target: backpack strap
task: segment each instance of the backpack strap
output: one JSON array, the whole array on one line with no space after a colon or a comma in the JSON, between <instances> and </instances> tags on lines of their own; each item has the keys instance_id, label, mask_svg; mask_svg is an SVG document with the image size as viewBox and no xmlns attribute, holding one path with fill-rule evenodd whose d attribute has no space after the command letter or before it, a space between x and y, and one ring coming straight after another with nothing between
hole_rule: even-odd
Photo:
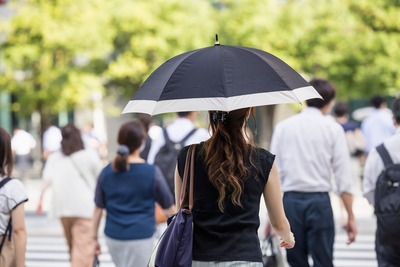
<instances>
[{"instance_id":1,"label":"backpack strap","mask_svg":"<svg viewBox=\"0 0 400 267\"><path fill-rule=\"evenodd\" d=\"M0 183L0 188L2 188L5 184L11 180L11 178L9 177L7 177L3 179Z\"/></svg>"},{"instance_id":2,"label":"backpack strap","mask_svg":"<svg viewBox=\"0 0 400 267\"><path fill-rule=\"evenodd\" d=\"M384 145L385 144L382 144L377 147L376 148L377 151L382 159L385 166L386 168L389 165L393 164L393 162L387 150Z\"/></svg>"},{"instance_id":3,"label":"backpack strap","mask_svg":"<svg viewBox=\"0 0 400 267\"><path fill-rule=\"evenodd\" d=\"M2 250L2 249L8 234L8 238L10 242L11 240L11 227L12 229L11 216L10 218L7 227L2 240L0 244L0 254ZM2 188L5 184L11 180L11 178L9 177L5 177L0 183L0 188Z\"/></svg>"},{"instance_id":4,"label":"backpack strap","mask_svg":"<svg viewBox=\"0 0 400 267\"><path fill-rule=\"evenodd\" d=\"M196 132L197 128L195 128L191 130L181 141L177 142L175 142L181 144L182 147L188 138L189 138ZM174 142L170 139L168 135L167 130L166 128L163 128L163 133L166 144L167 143L169 142L176 143Z\"/></svg>"},{"instance_id":5,"label":"backpack strap","mask_svg":"<svg viewBox=\"0 0 400 267\"><path fill-rule=\"evenodd\" d=\"M185 143L197 130L197 128L195 128L191 130L180 142L181 146L183 147Z\"/></svg>"}]
</instances>

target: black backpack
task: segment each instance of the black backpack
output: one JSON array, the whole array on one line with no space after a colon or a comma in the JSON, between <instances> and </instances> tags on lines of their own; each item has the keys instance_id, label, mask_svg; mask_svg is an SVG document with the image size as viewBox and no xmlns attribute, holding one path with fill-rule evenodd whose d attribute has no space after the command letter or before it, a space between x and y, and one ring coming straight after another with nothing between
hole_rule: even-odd
<instances>
[{"instance_id":1,"label":"black backpack","mask_svg":"<svg viewBox=\"0 0 400 267\"><path fill-rule=\"evenodd\" d=\"M172 193L174 193L174 176L176 165L178 155L180 151L184 146L186 140L196 132L196 128L191 131L180 141L176 143L171 140L168 135L166 128L163 128L163 133L165 141L165 146L161 147L159 151L155 157L154 164L158 166L165 178Z\"/></svg>"},{"instance_id":2,"label":"black backpack","mask_svg":"<svg viewBox=\"0 0 400 267\"><path fill-rule=\"evenodd\" d=\"M384 169L377 179L375 193L375 212L377 219L377 223L378 235L380 243L389 245L400 244L400 170L400 163L393 163L392 159L383 144L382 144L376 148L384 163Z\"/></svg>"},{"instance_id":3,"label":"black backpack","mask_svg":"<svg viewBox=\"0 0 400 267\"><path fill-rule=\"evenodd\" d=\"M11 240L12 225L11 216L7 226L6 230L3 236L3 238L0 244L0 255L2 250L2 249L8 234L8 238L10 242ZM0 183L0 188L4 186L5 184L11 180L11 178L7 177L8 178L4 178Z\"/></svg>"}]
</instances>

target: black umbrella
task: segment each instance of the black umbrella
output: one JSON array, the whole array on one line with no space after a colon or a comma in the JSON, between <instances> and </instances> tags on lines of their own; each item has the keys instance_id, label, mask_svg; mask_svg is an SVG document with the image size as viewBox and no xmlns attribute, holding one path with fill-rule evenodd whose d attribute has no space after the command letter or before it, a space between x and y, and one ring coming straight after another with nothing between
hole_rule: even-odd
<instances>
[{"instance_id":1,"label":"black umbrella","mask_svg":"<svg viewBox=\"0 0 400 267\"><path fill-rule=\"evenodd\" d=\"M229 111L242 108L285 103L298 103L304 100L314 98L321 98L314 88L295 71L283 61L271 54L261 50L247 47L219 45L218 40L214 46L204 48L187 52L172 58L164 63L152 73L125 107L123 113L135 112L140 113L146 113L152 115L171 112L212 110Z\"/></svg>"}]
</instances>

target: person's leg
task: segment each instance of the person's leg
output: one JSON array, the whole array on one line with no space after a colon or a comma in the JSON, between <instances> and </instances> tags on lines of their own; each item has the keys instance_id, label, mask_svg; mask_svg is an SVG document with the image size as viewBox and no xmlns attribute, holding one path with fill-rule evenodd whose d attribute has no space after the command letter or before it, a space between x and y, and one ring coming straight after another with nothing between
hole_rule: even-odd
<instances>
[{"instance_id":1,"label":"person's leg","mask_svg":"<svg viewBox=\"0 0 400 267\"><path fill-rule=\"evenodd\" d=\"M377 229L376 233L375 244L375 248L378 265L380 267L394 267L399 265L400 261L400 244L398 245L384 245L379 242L379 234Z\"/></svg>"},{"instance_id":2,"label":"person's leg","mask_svg":"<svg viewBox=\"0 0 400 267\"><path fill-rule=\"evenodd\" d=\"M76 218L70 217L61 217L60 220L63 227L64 233L64 235L66 239L70 256L71 256L72 248L72 234L71 232L72 226Z\"/></svg>"},{"instance_id":3,"label":"person's leg","mask_svg":"<svg viewBox=\"0 0 400 267\"><path fill-rule=\"evenodd\" d=\"M306 226L309 230L307 234L308 243L309 247L308 247L314 263L314 267L333 267L333 248L335 232L333 213L330 201L329 193L317 193L310 196L307 214L307 219Z\"/></svg>"},{"instance_id":4,"label":"person's leg","mask_svg":"<svg viewBox=\"0 0 400 267\"><path fill-rule=\"evenodd\" d=\"M72 240L71 263L71 267L93 267L94 251L94 245L92 226L92 221L89 219L77 218L74 223L72 227Z\"/></svg>"},{"instance_id":5,"label":"person's leg","mask_svg":"<svg viewBox=\"0 0 400 267\"><path fill-rule=\"evenodd\" d=\"M152 237L147 239L131 240L118 240L110 238L106 236L106 241L109 252L116 267L133 266L147 266L148 262L149 262L154 245L154 241Z\"/></svg>"},{"instance_id":6,"label":"person's leg","mask_svg":"<svg viewBox=\"0 0 400 267\"><path fill-rule=\"evenodd\" d=\"M303 197L295 194L289 193L285 193L283 200L285 212L290 224L292 232L293 232L296 242L295 246L292 249L286 250L287 260L291 267L309 267L308 258L308 249L306 231L304 223L304 213L306 209Z\"/></svg>"}]
</instances>

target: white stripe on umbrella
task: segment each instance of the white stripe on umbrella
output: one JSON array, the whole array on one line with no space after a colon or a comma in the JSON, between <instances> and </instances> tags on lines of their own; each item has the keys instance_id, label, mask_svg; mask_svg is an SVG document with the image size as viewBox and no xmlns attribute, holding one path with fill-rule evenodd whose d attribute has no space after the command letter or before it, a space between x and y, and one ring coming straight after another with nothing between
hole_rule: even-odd
<instances>
[{"instance_id":1,"label":"white stripe on umbrella","mask_svg":"<svg viewBox=\"0 0 400 267\"><path fill-rule=\"evenodd\" d=\"M268 92L264 93L238 96L226 98L193 98L174 100L159 101L145 100L131 100L125 107L122 113L136 112L139 113L146 113L150 115L155 115L168 112L191 111L204 111L211 110L230 111L247 107L252 107L275 104L294 103L299 103L307 99L314 98L321 98L321 97L312 86L308 86L288 91Z\"/></svg>"}]
</instances>

